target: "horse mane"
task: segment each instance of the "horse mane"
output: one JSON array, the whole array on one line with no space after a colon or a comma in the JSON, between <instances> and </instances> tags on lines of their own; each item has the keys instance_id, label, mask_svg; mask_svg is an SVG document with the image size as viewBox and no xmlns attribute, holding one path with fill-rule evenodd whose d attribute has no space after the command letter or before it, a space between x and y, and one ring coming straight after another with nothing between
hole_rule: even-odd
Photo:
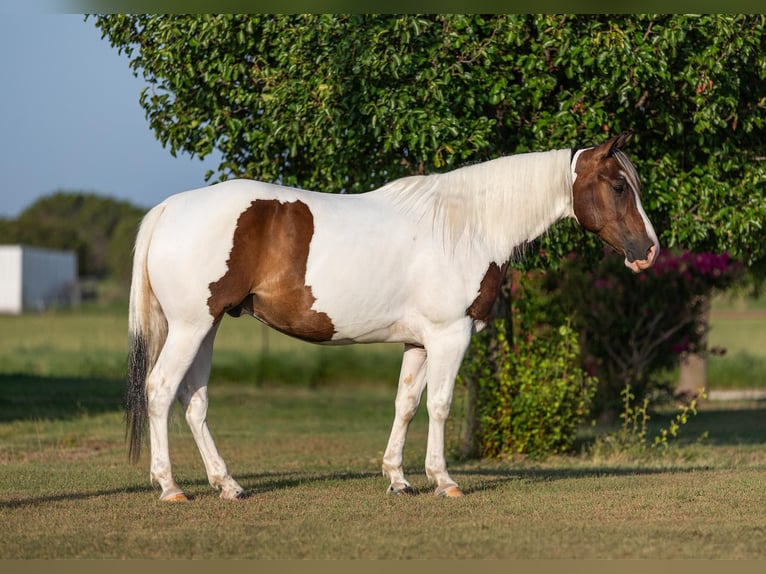
<instances>
[{"instance_id":1,"label":"horse mane","mask_svg":"<svg viewBox=\"0 0 766 574\"><path fill-rule=\"evenodd\" d=\"M417 218L420 223L427 223L429 218L435 234L441 234L446 244L453 250L464 240L470 245L478 241L487 247L494 260L503 261L518 254L517 250L540 235L555 221L571 212L571 196L572 178L570 166L570 149L505 156L485 162L468 165L446 173L405 177L390 183L375 191L401 210Z\"/></svg>"}]
</instances>

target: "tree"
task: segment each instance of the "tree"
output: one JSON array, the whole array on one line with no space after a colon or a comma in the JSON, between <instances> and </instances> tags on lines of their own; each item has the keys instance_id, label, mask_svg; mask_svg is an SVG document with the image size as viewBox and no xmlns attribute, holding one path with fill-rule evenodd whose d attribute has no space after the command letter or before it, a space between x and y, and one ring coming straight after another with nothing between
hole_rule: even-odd
<instances>
[{"instance_id":1,"label":"tree","mask_svg":"<svg viewBox=\"0 0 766 574\"><path fill-rule=\"evenodd\" d=\"M17 219L0 222L0 242L25 244L42 247L74 250L78 256L78 272L80 276L90 276L102 278L108 275L120 279L129 278L132 262L131 254L133 239L144 211L126 202L82 192L59 191L34 202L21 213Z\"/></svg>"},{"instance_id":2,"label":"tree","mask_svg":"<svg viewBox=\"0 0 766 574\"><path fill-rule=\"evenodd\" d=\"M504 154L594 143L628 128L637 132L629 150L646 187L645 207L655 221L663 243L729 253L750 263L764 257L763 225L765 207L766 37L764 16L662 16L448 15L426 16L318 15L280 16L228 15L108 15L94 20L113 46L129 55L131 67L149 83L139 98L157 138L173 152L203 157L216 148L223 153L219 177L246 176L330 192L361 192L408 173L442 170Z\"/></svg>"},{"instance_id":3,"label":"tree","mask_svg":"<svg viewBox=\"0 0 766 574\"><path fill-rule=\"evenodd\" d=\"M139 98L157 138L172 151L203 157L216 148L223 154L218 177L246 176L329 192L364 192L402 175L443 170L509 153L593 144L628 128L636 132L628 150L645 184L644 205L665 245L727 253L753 266L766 261L766 182L766 18L761 15L493 15L279 15L221 15L111 15L95 17L95 23L114 47L129 56L131 68L148 82ZM553 264L574 247L598 255L595 240L564 223L542 239L541 250L528 250L525 265Z\"/></svg>"}]
</instances>

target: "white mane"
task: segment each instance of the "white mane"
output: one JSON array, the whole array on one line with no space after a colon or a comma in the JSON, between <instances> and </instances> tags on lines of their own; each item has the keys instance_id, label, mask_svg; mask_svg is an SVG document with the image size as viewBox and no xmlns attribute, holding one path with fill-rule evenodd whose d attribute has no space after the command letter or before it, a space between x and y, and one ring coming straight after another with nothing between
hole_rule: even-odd
<instances>
[{"instance_id":1,"label":"white mane","mask_svg":"<svg viewBox=\"0 0 766 574\"><path fill-rule=\"evenodd\" d=\"M460 168L449 173L406 177L395 181L371 193L379 193L406 213L412 214L421 221L430 219L435 233L441 233L449 246L456 247L461 240L467 240L469 244L477 241L484 244L495 261L503 262L513 255L516 248L538 237L551 225L560 219L572 214L572 173L570 167L571 150L565 149L545 152L518 154Z\"/></svg>"}]
</instances>

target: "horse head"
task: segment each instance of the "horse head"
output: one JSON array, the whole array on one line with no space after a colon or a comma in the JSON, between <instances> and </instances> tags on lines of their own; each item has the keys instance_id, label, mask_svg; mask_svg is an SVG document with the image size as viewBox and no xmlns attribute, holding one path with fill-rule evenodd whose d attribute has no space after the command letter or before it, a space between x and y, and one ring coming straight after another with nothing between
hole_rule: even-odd
<instances>
[{"instance_id":1,"label":"horse head","mask_svg":"<svg viewBox=\"0 0 766 574\"><path fill-rule=\"evenodd\" d=\"M573 155L572 165L573 179L573 209L575 217L582 227L597 234L604 242L625 256L625 265L636 273L648 268L653 264L659 253L659 243L653 227L642 207L640 197L641 186L636 170L622 149L633 134L623 133L598 146L577 150Z\"/></svg>"}]
</instances>

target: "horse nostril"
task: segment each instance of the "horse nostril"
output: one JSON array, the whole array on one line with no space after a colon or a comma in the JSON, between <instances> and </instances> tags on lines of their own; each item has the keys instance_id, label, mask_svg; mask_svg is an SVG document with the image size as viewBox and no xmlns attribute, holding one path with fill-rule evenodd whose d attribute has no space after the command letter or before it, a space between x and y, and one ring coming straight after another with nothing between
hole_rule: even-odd
<instances>
[{"instance_id":1,"label":"horse nostril","mask_svg":"<svg viewBox=\"0 0 766 574\"><path fill-rule=\"evenodd\" d=\"M648 261L650 265L654 263L659 252L659 248L658 244L654 243L648 248L647 252L646 261Z\"/></svg>"}]
</instances>

